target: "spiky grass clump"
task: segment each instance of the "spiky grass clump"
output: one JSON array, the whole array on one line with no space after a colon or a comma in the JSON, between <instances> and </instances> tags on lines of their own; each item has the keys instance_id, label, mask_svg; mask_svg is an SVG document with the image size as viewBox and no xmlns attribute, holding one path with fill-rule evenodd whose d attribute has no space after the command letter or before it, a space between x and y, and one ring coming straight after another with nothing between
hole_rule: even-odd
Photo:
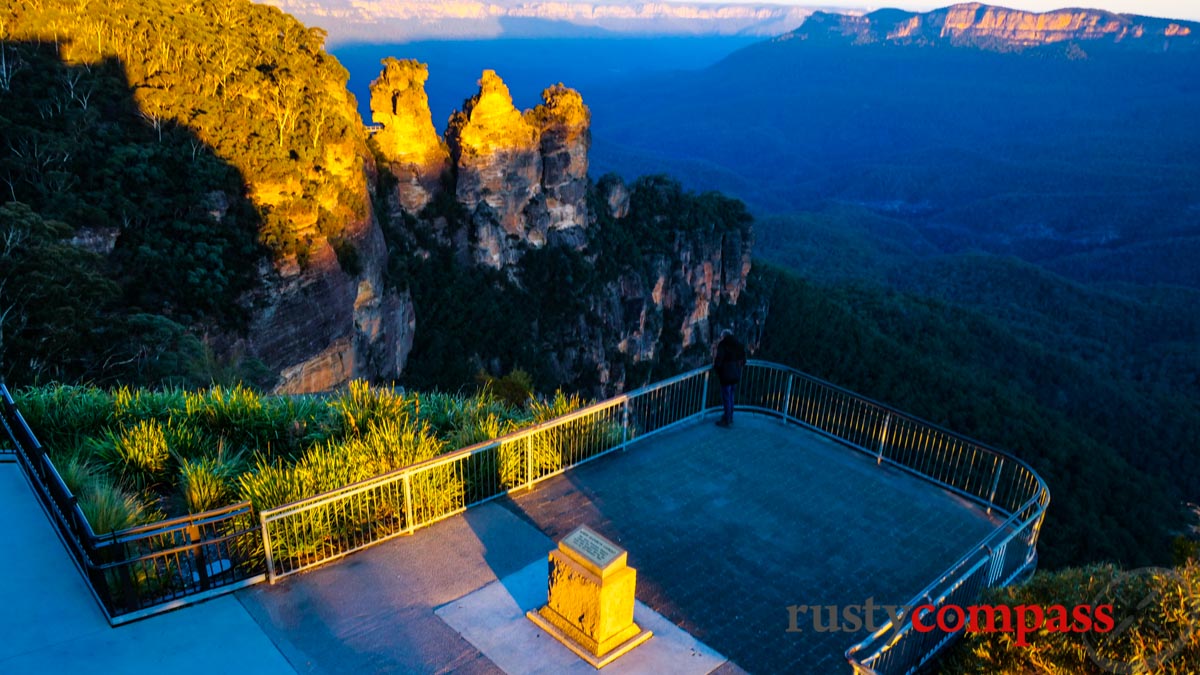
<instances>
[{"instance_id":1,"label":"spiky grass clump","mask_svg":"<svg viewBox=\"0 0 1200 675\"><path fill-rule=\"evenodd\" d=\"M88 485L98 477L100 469L87 455L74 455L61 462L55 463L55 468L63 482L73 495L80 495Z\"/></svg>"},{"instance_id":2,"label":"spiky grass clump","mask_svg":"<svg viewBox=\"0 0 1200 675\"><path fill-rule=\"evenodd\" d=\"M445 444L431 434L427 425L393 420L371 421L363 433L312 447L292 466L260 459L253 472L241 475L238 485L240 496L252 503L256 510L274 508L365 480L441 454ZM402 491L393 490L382 493L369 491L352 498L353 503L339 504L335 515L318 508L308 512L301 527L288 528L273 535L272 544L277 556L302 560L318 551L341 550L347 547L341 537L366 531L395 531L403 525L404 501ZM414 510L447 512L462 501L463 484L446 474L414 497Z\"/></svg>"},{"instance_id":3,"label":"spiky grass clump","mask_svg":"<svg viewBox=\"0 0 1200 675\"><path fill-rule=\"evenodd\" d=\"M96 477L83 487L78 496L78 504L94 533L101 535L158 520L162 515L155 510L150 509L134 495L101 478Z\"/></svg>"},{"instance_id":4,"label":"spiky grass clump","mask_svg":"<svg viewBox=\"0 0 1200 675\"><path fill-rule=\"evenodd\" d=\"M127 424L142 420L166 420L183 412L186 405L186 393L178 388L159 391L121 387L112 392L114 419L122 423Z\"/></svg>"},{"instance_id":5,"label":"spiky grass clump","mask_svg":"<svg viewBox=\"0 0 1200 675\"><path fill-rule=\"evenodd\" d=\"M390 388L374 388L364 381L356 380L350 383L345 392L331 401L330 406L338 419L344 433L356 434L364 432L371 423L387 420L399 420L408 419L415 415L415 402Z\"/></svg>"},{"instance_id":6,"label":"spiky grass clump","mask_svg":"<svg viewBox=\"0 0 1200 675\"><path fill-rule=\"evenodd\" d=\"M226 454L222 446L215 455L192 459L178 458L179 496L185 509L191 514L199 513L229 505L236 498L236 484L238 476L244 471L244 463L240 453Z\"/></svg>"},{"instance_id":7,"label":"spiky grass clump","mask_svg":"<svg viewBox=\"0 0 1200 675\"><path fill-rule=\"evenodd\" d=\"M14 400L22 415L40 441L55 457L66 456L69 449L77 447L84 437L98 435L112 423L114 413L111 394L93 387L62 385L52 385L47 387L27 388L14 393Z\"/></svg>"},{"instance_id":8,"label":"spiky grass clump","mask_svg":"<svg viewBox=\"0 0 1200 675\"><path fill-rule=\"evenodd\" d=\"M301 448L310 424L319 420L312 419L320 414L321 408L302 397L295 401L287 397L264 397L242 385L232 388L215 387L207 391L186 395L185 414L188 425L203 429L208 433L223 438L232 446L275 457L286 457L297 453Z\"/></svg>"},{"instance_id":9,"label":"spiky grass clump","mask_svg":"<svg viewBox=\"0 0 1200 675\"><path fill-rule=\"evenodd\" d=\"M95 442L96 455L106 467L109 473L136 491L143 492L159 486L165 481L170 455L169 446L162 426L157 420L141 420L117 434L109 432Z\"/></svg>"}]
</instances>

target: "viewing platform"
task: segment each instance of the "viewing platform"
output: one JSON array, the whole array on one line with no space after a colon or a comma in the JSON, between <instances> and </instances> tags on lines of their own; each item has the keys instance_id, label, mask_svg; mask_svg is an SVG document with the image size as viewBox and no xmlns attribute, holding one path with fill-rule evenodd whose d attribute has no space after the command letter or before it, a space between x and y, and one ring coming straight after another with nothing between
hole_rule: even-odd
<instances>
[{"instance_id":1,"label":"viewing platform","mask_svg":"<svg viewBox=\"0 0 1200 675\"><path fill-rule=\"evenodd\" d=\"M579 525L587 525L628 551L630 565L638 569L639 624L660 620L644 649L669 641L663 629L687 631L672 664L691 663L696 672L900 673L935 655L951 636L913 631L905 606L969 604L984 587L1004 585L1032 571L1036 563L1036 539L1049 495L1039 477L1012 457L795 371L753 362L739 391L739 409L732 428L714 427L713 392L704 371L694 371L556 420L350 487L261 514L269 577L277 583L245 587L221 608L258 632L241 640L260 662L281 657L298 672L551 672L553 663L538 664L548 646L572 655L559 644L517 650L503 623L479 612L473 598L487 590L517 618L545 603L545 560L557 541ZM395 534L412 533L421 517L428 526L410 536L326 540L330 554L289 559L278 543L318 521L328 528L338 516L371 502L388 486L402 486L407 515ZM82 661L68 646L35 637L20 656L0 654L0 670L39 663L39 658ZM15 600L10 619L20 625L23 610L44 615L43 597L0 573L0 590ZM456 484L460 501L433 512L420 486L436 477L440 492ZM119 641L180 617L178 611L114 630L106 639ZM639 672L638 650L604 668L609 673ZM87 594L78 577L57 596ZM42 522L44 544L55 543L49 522ZM504 491L504 476L524 485ZM320 564L362 549L339 564Z\"/></svg>"}]
</instances>

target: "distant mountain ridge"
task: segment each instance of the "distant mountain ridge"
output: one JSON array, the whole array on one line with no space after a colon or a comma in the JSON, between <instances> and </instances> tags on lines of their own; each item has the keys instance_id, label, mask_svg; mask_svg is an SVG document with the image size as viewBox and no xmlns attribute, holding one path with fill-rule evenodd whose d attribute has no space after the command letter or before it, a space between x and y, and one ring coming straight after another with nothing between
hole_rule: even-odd
<instances>
[{"instance_id":1,"label":"distant mountain ridge","mask_svg":"<svg viewBox=\"0 0 1200 675\"><path fill-rule=\"evenodd\" d=\"M1094 9L1066 9L1037 13L975 3L963 3L923 13L886 9L859 16L821 12L814 12L800 28L777 39L821 40L859 44L947 45L974 47L998 51L1016 50L1068 42L1102 42L1159 51L1175 48L1200 48L1200 23L1115 13Z\"/></svg>"},{"instance_id":2,"label":"distant mountain ridge","mask_svg":"<svg viewBox=\"0 0 1200 675\"><path fill-rule=\"evenodd\" d=\"M584 2L493 0L376 0L370 3L353 0L263 0L303 20L306 24L323 27L333 42L396 42L429 39L495 38L502 37L572 37L610 35L722 35L777 36L795 28L813 11L809 8L771 3L647 2L605 0Z\"/></svg>"}]
</instances>

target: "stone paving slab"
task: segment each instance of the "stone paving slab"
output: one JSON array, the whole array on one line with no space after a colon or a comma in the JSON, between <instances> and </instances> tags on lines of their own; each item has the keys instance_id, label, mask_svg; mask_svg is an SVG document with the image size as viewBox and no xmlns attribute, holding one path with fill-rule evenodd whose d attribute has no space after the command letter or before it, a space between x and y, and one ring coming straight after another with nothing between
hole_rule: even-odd
<instances>
[{"instance_id":1,"label":"stone paving slab","mask_svg":"<svg viewBox=\"0 0 1200 675\"><path fill-rule=\"evenodd\" d=\"M423 673L462 673L497 674L503 672L434 613L435 609L510 574L545 556L555 546L547 537L498 504L490 503L470 509L465 513L305 573L284 578L274 586L263 584L239 592L238 596L300 673Z\"/></svg>"},{"instance_id":2,"label":"stone paving slab","mask_svg":"<svg viewBox=\"0 0 1200 675\"><path fill-rule=\"evenodd\" d=\"M513 511L555 541L584 523L629 550L629 564L639 570L638 598L746 670L758 673L848 673L843 652L869 632L818 631L811 614L798 614L798 632L789 632L789 605L831 606L904 603L998 525L975 505L894 468L877 466L873 459L829 439L767 417L742 414L732 429L719 429L709 423L672 430L554 478L506 502Z\"/></svg>"},{"instance_id":3,"label":"stone paving slab","mask_svg":"<svg viewBox=\"0 0 1200 675\"><path fill-rule=\"evenodd\" d=\"M528 619L524 612L546 605L548 564L544 556L521 570L437 609L436 614L509 675L595 675L595 669ZM673 675L708 675L727 661L723 656L701 643L639 601L634 608L634 619L640 628L654 632L652 638L603 668L604 675L639 675L649 673L669 673Z\"/></svg>"},{"instance_id":4,"label":"stone paving slab","mask_svg":"<svg viewBox=\"0 0 1200 675\"><path fill-rule=\"evenodd\" d=\"M159 673L209 675L227 670L231 663L237 671L266 675L290 675L295 672L233 596L226 596L112 629L15 464L0 464L0 529L8 543L0 563L0 673L11 675L58 673Z\"/></svg>"}]
</instances>

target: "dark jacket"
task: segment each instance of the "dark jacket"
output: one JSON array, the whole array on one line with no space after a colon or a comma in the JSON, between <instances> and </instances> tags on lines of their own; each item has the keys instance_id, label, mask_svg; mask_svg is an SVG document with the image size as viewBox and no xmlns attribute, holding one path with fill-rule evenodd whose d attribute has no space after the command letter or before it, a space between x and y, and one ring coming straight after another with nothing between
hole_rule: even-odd
<instances>
[{"instance_id":1,"label":"dark jacket","mask_svg":"<svg viewBox=\"0 0 1200 675\"><path fill-rule=\"evenodd\" d=\"M737 384L740 380L746 361L745 348L732 336L726 336L718 343L713 368L722 386Z\"/></svg>"}]
</instances>

